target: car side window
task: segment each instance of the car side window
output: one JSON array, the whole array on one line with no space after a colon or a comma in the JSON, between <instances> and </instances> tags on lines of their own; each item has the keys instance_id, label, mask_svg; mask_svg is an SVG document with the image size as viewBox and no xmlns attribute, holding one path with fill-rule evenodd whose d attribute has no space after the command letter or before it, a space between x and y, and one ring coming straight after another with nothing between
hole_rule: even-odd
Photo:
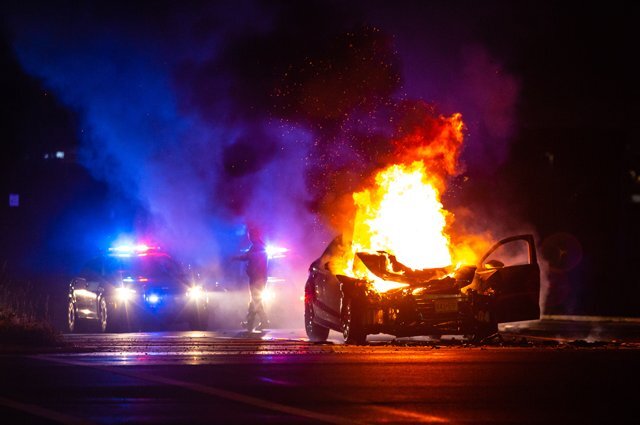
<instances>
[{"instance_id":1,"label":"car side window","mask_svg":"<svg viewBox=\"0 0 640 425\"><path fill-rule=\"evenodd\" d=\"M483 266L488 269L505 267L509 266L524 265L530 264L529 245L525 240L515 240L499 246L484 262Z\"/></svg>"},{"instance_id":2,"label":"car side window","mask_svg":"<svg viewBox=\"0 0 640 425\"><path fill-rule=\"evenodd\" d=\"M94 292L99 290L98 289L100 288L101 284L98 280L89 280L91 281L87 281L87 290Z\"/></svg>"}]
</instances>

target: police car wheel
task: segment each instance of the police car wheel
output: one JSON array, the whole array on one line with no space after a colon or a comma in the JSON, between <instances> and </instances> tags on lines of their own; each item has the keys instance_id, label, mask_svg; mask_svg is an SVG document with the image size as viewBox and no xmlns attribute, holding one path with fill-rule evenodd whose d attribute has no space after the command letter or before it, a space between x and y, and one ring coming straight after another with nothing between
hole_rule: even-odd
<instances>
[{"instance_id":1,"label":"police car wheel","mask_svg":"<svg viewBox=\"0 0 640 425\"><path fill-rule=\"evenodd\" d=\"M81 333L85 332L89 330L90 326L89 320L80 318L77 316L77 312L75 304L72 300L69 300L67 321L67 328L70 333Z\"/></svg>"},{"instance_id":2,"label":"police car wheel","mask_svg":"<svg viewBox=\"0 0 640 425\"><path fill-rule=\"evenodd\" d=\"M107 331L109 324L109 317L107 303L104 297L100 298L99 306L98 329L99 332L103 333Z\"/></svg>"},{"instance_id":3,"label":"police car wheel","mask_svg":"<svg viewBox=\"0 0 640 425\"><path fill-rule=\"evenodd\" d=\"M69 300L68 307L68 324L67 322L68 329L70 333L74 333L78 331L77 323L77 319L74 302L71 300Z\"/></svg>"}]
</instances>

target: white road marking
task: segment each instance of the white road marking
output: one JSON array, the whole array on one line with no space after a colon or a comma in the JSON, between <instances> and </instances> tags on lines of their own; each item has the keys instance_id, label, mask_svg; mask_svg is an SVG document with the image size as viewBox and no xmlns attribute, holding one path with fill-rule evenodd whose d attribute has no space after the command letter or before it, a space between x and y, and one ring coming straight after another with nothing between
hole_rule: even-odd
<instances>
[{"instance_id":1,"label":"white road marking","mask_svg":"<svg viewBox=\"0 0 640 425\"><path fill-rule=\"evenodd\" d=\"M33 358L67 365L87 367L101 370L116 374L165 385L181 387L192 391L214 396L270 410L332 424L358 424L363 422L347 419L337 416L315 412L265 400L259 398L200 384L168 378L141 372L130 371L123 368L100 366L96 366L82 362L62 359L51 356L33 356Z\"/></svg>"},{"instance_id":2,"label":"white road marking","mask_svg":"<svg viewBox=\"0 0 640 425\"><path fill-rule=\"evenodd\" d=\"M121 367L116 367L103 363L96 364L44 355L38 355L33 358L69 365L94 368L112 373L161 384L181 387L192 391L206 394L262 408L333 424L358 424L363 422L328 414L324 414L269 401L250 396L200 384L162 377L141 372L128 371ZM370 404L367 409L375 410L385 414L403 418L415 423L450 423L451 421L443 417L385 406ZM348 398L341 398L345 401L360 404L367 402ZM273 384L285 384L278 381ZM387 418L381 422L388 422Z\"/></svg>"},{"instance_id":3,"label":"white road marking","mask_svg":"<svg viewBox=\"0 0 640 425\"><path fill-rule=\"evenodd\" d=\"M450 423L450 420L442 417L428 414L426 414L399 409L386 406L378 406L374 405L369 408L388 414L393 414L397 416L404 417L414 422L427 423Z\"/></svg>"}]
</instances>

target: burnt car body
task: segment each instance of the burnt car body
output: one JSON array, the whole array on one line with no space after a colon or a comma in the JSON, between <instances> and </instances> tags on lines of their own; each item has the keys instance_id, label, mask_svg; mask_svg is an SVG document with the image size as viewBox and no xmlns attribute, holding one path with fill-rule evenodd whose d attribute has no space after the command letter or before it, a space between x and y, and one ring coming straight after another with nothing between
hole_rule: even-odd
<instances>
[{"instance_id":1,"label":"burnt car body","mask_svg":"<svg viewBox=\"0 0 640 425\"><path fill-rule=\"evenodd\" d=\"M364 280L332 273L332 258L344 251L344 245L339 237L332 242L322 256L311 264L305 288L305 329L311 341L326 341L330 329L343 333L346 343L363 344L368 334L384 333L400 337L419 336L463 335L478 341L496 333L498 323L539 319L540 274L533 235L520 235L504 239L495 244L481 259L478 265L451 268L412 270L398 263L393 256L383 252L373 253L356 253L359 260L380 279L396 283L395 288L381 292ZM497 259L497 254L509 257L508 265Z\"/></svg>"},{"instance_id":2,"label":"burnt car body","mask_svg":"<svg viewBox=\"0 0 640 425\"><path fill-rule=\"evenodd\" d=\"M92 330L100 332L110 332L133 331L148 327L164 326L178 322L187 322L191 330L205 330L208 322L209 302L207 291L194 277L188 273L168 254L159 250L146 247L142 250L110 251L87 262L77 277L72 279L69 286L67 317L68 331L73 332Z\"/></svg>"}]
</instances>

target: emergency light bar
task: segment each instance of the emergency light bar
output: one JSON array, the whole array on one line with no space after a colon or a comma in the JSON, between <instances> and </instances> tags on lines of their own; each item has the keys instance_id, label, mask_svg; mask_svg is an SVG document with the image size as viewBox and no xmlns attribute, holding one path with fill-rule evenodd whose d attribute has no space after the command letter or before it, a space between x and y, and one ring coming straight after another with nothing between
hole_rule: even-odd
<instances>
[{"instance_id":1,"label":"emergency light bar","mask_svg":"<svg viewBox=\"0 0 640 425\"><path fill-rule=\"evenodd\" d=\"M109 251L114 253L118 255L123 255L144 254L153 249L157 249L159 247L153 247L146 244L122 244L124 245L119 245L109 248Z\"/></svg>"}]
</instances>

